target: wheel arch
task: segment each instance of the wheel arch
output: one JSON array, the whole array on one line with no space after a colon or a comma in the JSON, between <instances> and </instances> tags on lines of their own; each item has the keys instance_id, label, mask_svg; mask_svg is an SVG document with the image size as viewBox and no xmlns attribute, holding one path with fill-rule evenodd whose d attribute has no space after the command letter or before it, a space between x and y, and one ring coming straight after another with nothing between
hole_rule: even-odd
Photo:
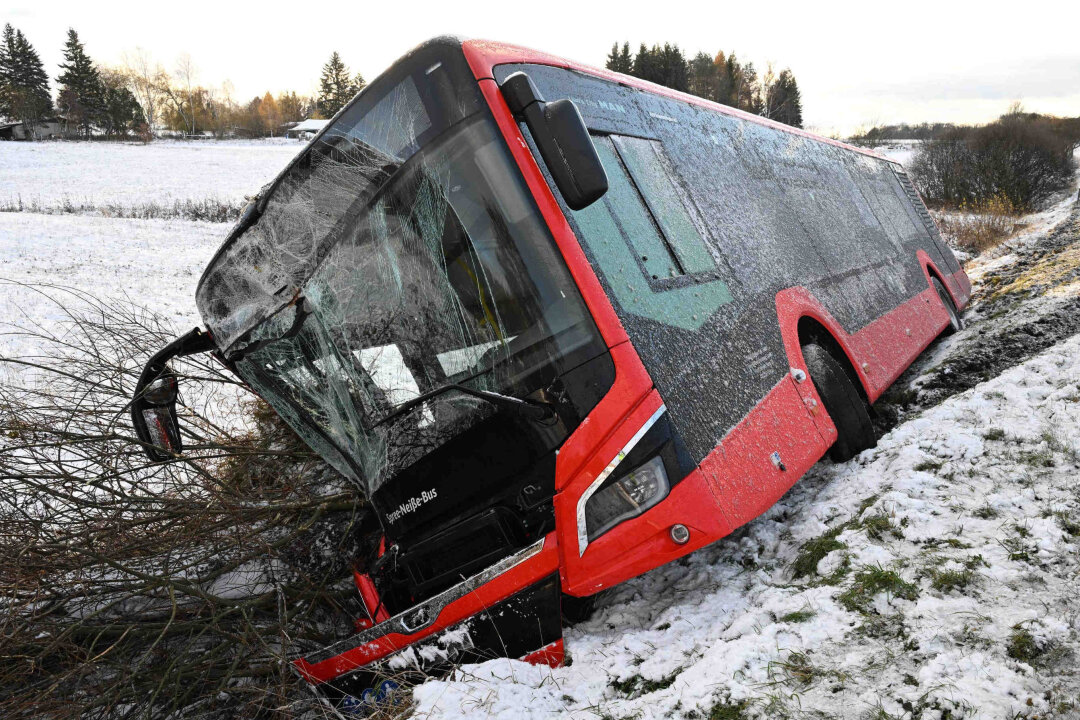
<instances>
[{"instance_id":1,"label":"wheel arch","mask_svg":"<svg viewBox=\"0 0 1080 720\"><path fill-rule=\"evenodd\" d=\"M776 296L776 308L785 350L792 368L807 370L801 346L811 341L819 342L840 363L865 401L870 404L877 396L849 342L849 336L836 320L805 287L793 287L779 291Z\"/></svg>"},{"instance_id":2,"label":"wheel arch","mask_svg":"<svg viewBox=\"0 0 1080 720\"><path fill-rule=\"evenodd\" d=\"M951 281L951 277L942 272L924 250L918 250L917 255L918 259L923 269L927 279L928 286L933 287L932 280L936 278L942 285L949 295L954 307L958 313L963 306L959 301L958 294L954 288Z\"/></svg>"},{"instance_id":3,"label":"wheel arch","mask_svg":"<svg viewBox=\"0 0 1080 720\"><path fill-rule=\"evenodd\" d=\"M812 315L806 314L799 317L797 323L797 330L800 348L806 344L813 343L822 347L837 361L859 393L863 401L869 406L870 402L865 385L847 351L841 343L829 329Z\"/></svg>"}]
</instances>

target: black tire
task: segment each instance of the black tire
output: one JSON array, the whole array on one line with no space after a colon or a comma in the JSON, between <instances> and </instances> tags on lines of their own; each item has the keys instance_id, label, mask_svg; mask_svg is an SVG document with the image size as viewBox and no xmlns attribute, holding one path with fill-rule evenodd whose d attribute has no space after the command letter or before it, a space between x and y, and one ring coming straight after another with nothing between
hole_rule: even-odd
<instances>
[{"instance_id":1,"label":"black tire","mask_svg":"<svg viewBox=\"0 0 1080 720\"><path fill-rule=\"evenodd\" d=\"M942 333L948 335L956 333L964 328L964 323L957 308L953 302L951 297L941 282L936 277L932 279L932 284L943 304L949 316L950 325Z\"/></svg>"},{"instance_id":2,"label":"black tire","mask_svg":"<svg viewBox=\"0 0 1080 720\"><path fill-rule=\"evenodd\" d=\"M565 626L572 626L588 620L592 615L595 609L596 601L598 596L594 595L585 597L576 597L566 594L562 594L561 603L561 609L562 619Z\"/></svg>"},{"instance_id":3,"label":"black tire","mask_svg":"<svg viewBox=\"0 0 1080 720\"><path fill-rule=\"evenodd\" d=\"M838 361L828 351L816 344L808 344L801 347L810 377L822 400L825 408L837 429L839 435L829 451L829 456L835 463L849 460L861 451L876 446L876 441L867 405L850 378Z\"/></svg>"}]
</instances>

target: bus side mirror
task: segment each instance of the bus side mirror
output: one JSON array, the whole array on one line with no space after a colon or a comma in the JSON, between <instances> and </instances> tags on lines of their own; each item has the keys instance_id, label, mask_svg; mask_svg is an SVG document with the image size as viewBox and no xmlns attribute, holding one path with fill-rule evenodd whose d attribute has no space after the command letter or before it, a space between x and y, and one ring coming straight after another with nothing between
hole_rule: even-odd
<instances>
[{"instance_id":1,"label":"bus side mirror","mask_svg":"<svg viewBox=\"0 0 1080 720\"><path fill-rule=\"evenodd\" d=\"M178 396L178 378L170 368L166 367L164 371L137 396L133 408L133 422L138 436L148 457L154 461L163 461L180 455L183 449L176 409L176 403Z\"/></svg>"},{"instance_id":2,"label":"bus side mirror","mask_svg":"<svg viewBox=\"0 0 1080 720\"><path fill-rule=\"evenodd\" d=\"M526 73L518 72L507 77L501 86L502 93L514 116L525 121L544 161L567 205L574 210L580 210L590 205L604 195L608 188L607 176L582 117L574 103L568 99L545 102L536 86Z\"/></svg>"},{"instance_id":3,"label":"bus side mirror","mask_svg":"<svg viewBox=\"0 0 1080 720\"><path fill-rule=\"evenodd\" d=\"M172 459L180 455L183 449L176 407L178 396L178 378L168 365L168 361L174 358L208 351L214 348L210 334L196 328L170 343L151 357L141 373L135 388L130 408L133 426L147 456L153 461L158 462Z\"/></svg>"}]
</instances>

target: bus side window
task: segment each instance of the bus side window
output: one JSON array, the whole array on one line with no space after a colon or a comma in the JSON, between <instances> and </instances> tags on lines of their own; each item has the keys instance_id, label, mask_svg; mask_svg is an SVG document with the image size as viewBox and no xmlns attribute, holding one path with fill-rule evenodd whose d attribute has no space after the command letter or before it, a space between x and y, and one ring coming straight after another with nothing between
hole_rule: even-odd
<instances>
[{"instance_id":1,"label":"bus side window","mask_svg":"<svg viewBox=\"0 0 1080 720\"><path fill-rule=\"evenodd\" d=\"M658 175L665 170L654 154L652 168L641 168L647 186L653 187L654 203L649 203L627 168L628 164L646 162L640 157L623 162L610 136L594 136L594 143L608 176L609 190L599 201L571 215L580 238L592 254L614 297L626 312L686 330L696 331L733 298L702 238L693 225L670 178Z\"/></svg>"},{"instance_id":2,"label":"bus side window","mask_svg":"<svg viewBox=\"0 0 1080 720\"><path fill-rule=\"evenodd\" d=\"M615 147L634 181L644 197L685 275L716 270L716 264L687 211L686 202L677 188L665 161L662 146L657 141L625 136L612 136Z\"/></svg>"},{"instance_id":3,"label":"bus side window","mask_svg":"<svg viewBox=\"0 0 1080 720\"><path fill-rule=\"evenodd\" d=\"M594 141L609 178L610 191L601 201L636 254L638 262L647 276L656 281L717 270L716 263L691 219L670 175L660 159L658 143L644 139L613 135L594 137Z\"/></svg>"},{"instance_id":4,"label":"bus side window","mask_svg":"<svg viewBox=\"0 0 1080 720\"><path fill-rule=\"evenodd\" d=\"M589 208L576 214L582 220L600 220L604 224L615 224L623 240L628 243L636 258L636 262L646 275L656 281L681 275L683 271L638 191L620 159L610 137L594 135L594 143L609 179L609 191L596 205L596 209L590 212ZM603 237L606 233L600 232L596 237Z\"/></svg>"}]
</instances>

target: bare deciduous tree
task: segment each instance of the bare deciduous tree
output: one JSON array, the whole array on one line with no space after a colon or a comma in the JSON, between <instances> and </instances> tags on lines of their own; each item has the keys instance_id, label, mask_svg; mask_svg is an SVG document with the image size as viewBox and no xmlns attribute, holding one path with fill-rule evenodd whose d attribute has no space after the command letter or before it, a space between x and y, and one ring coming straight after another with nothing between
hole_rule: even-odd
<instances>
[{"instance_id":1,"label":"bare deciduous tree","mask_svg":"<svg viewBox=\"0 0 1080 720\"><path fill-rule=\"evenodd\" d=\"M174 330L132 304L102 302L76 290L26 288L46 296L67 319L62 328L7 327L0 340L36 348L32 354L0 358L0 578L0 717L320 717L324 711L290 669L289 658L331 640L355 618L355 589L349 589L349 563L359 552L364 503L347 483L311 453L265 405L245 398L236 380L210 359L189 359L174 366L185 388L181 403L186 455L166 462L149 462L138 445L128 415L129 394L146 355L174 336ZM243 413L222 412L240 403Z\"/></svg>"},{"instance_id":2,"label":"bare deciduous tree","mask_svg":"<svg viewBox=\"0 0 1080 720\"><path fill-rule=\"evenodd\" d=\"M195 134L196 128L195 108L193 100L197 70L189 54L183 53L178 57L175 69L171 79L166 76L163 83L158 86L160 90L176 112L183 118L190 134Z\"/></svg>"},{"instance_id":3,"label":"bare deciduous tree","mask_svg":"<svg viewBox=\"0 0 1080 720\"><path fill-rule=\"evenodd\" d=\"M133 52L123 54L123 69L129 88L142 108L151 136L159 120L159 107L162 100L162 86L167 84L167 76L163 68L153 61L149 53L138 46Z\"/></svg>"}]
</instances>

